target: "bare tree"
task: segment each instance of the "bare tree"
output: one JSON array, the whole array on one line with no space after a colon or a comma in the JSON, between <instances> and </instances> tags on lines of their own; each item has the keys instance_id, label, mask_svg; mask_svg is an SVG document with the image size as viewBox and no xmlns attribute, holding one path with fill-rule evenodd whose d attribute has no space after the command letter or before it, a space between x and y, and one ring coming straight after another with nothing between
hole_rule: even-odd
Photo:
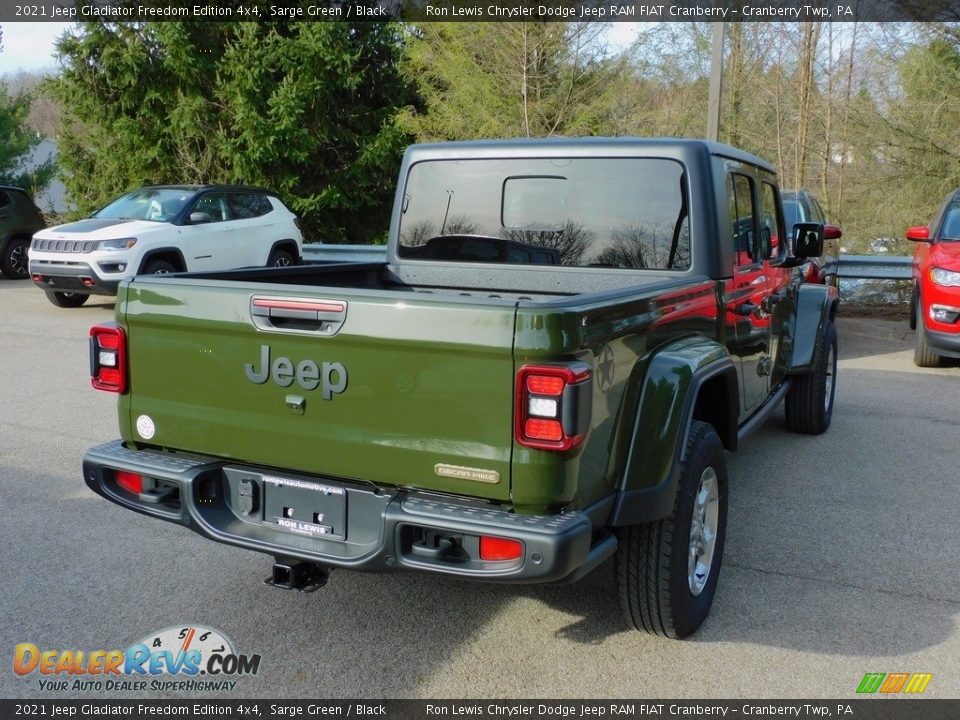
<instances>
[{"instance_id":1,"label":"bare tree","mask_svg":"<svg viewBox=\"0 0 960 720\"><path fill-rule=\"evenodd\" d=\"M688 226L685 222L679 232L676 248L673 247L673 228L653 228L634 225L614 231L611 237L611 243L596 257L595 264L638 269L652 268L659 269L688 267L690 258Z\"/></svg>"},{"instance_id":2,"label":"bare tree","mask_svg":"<svg viewBox=\"0 0 960 720\"><path fill-rule=\"evenodd\" d=\"M505 229L500 233L504 238L525 244L549 248L555 250L559 253L563 265L572 266L580 265L584 255L594 237L593 233L587 229L583 225L572 220L568 220L562 228L546 230L528 229Z\"/></svg>"}]
</instances>

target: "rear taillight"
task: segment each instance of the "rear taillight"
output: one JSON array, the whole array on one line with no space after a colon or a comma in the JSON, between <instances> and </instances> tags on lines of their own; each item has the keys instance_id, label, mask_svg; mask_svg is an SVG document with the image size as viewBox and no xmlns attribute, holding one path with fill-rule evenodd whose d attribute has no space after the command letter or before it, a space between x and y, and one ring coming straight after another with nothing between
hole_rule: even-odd
<instances>
[{"instance_id":1,"label":"rear taillight","mask_svg":"<svg viewBox=\"0 0 960 720\"><path fill-rule=\"evenodd\" d=\"M589 428L590 408L592 394L591 369L587 364L578 362L564 365L525 366L518 370L516 388L515 435L519 444L534 448L562 451L570 449L583 441Z\"/></svg>"},{"instance_id":2,"label":"rear taillight","mask_svg":"<svg viewBox=\"0 0 960 720\"><path fill-rule=\"evenodd\" d=\"M94 388L103 391L118 393L124 393L127 387L126 348L125 334L122 329L111 325L102 325L91 328L90 333L90 367L91 381Z\"/></svg>"}]
</instances>

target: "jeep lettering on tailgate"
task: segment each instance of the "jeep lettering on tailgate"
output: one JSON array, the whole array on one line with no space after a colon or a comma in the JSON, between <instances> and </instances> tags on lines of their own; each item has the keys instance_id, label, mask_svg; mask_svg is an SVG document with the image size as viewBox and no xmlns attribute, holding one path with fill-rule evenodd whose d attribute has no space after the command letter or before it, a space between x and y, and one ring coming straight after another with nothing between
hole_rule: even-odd
<instances>
[{"instance_id":1,"label":"jeep lettering on tailgate","mask_svg":"<svg viewBox=\"0 0 960 720\"><path fill-rule=\"evenodd\" d=\"M321 366L309 359L304 360L295 366L290 358L279 356L270 364L271 346L262 344L258 369L251 363L245 364L245 373L248 380L256 384L264 384L269 378L280 387L289 387L295 380L304 389L310 391L322 385L322 396L324 400L331 400L333 395L342 393L347 387L348 376L345 368L340 362L323 362Z\"/></svg>"}]
</instances>

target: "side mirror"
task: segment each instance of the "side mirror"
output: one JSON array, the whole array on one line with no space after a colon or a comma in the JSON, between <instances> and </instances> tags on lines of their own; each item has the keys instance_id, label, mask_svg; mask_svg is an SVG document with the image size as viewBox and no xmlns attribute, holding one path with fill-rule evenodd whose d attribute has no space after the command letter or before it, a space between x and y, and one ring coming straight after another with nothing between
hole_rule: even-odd
<instances>
[{"instance_id":1,"label":"side mirror","mask_svg":"<svg viewBox=\"0 0 960 720\"><path fill-rule=\"evenodd\" d=\"M810 258L819 257L822 253L823 249L824 231L824 226L819 223L795 223L793 230L793 256L799 258Z\"/></svg>"},{"instance_id":2,"label":"side mirror","mask_svg":"<svg viewBox=\"0 0 960 720\"><path fill-rule=\"evenodd\" d=\"M189 217L189 221L191 225L210 223L212 220L211 216L205 212L192 212Z\"/></svg>"},{"instance_id":3,"label":"side mirror","mask_svg":"<svg viewBox=\"0 0 960 720\"><path fill-rule=\"evenodd\" d=\"M929 230L929 226L915 226L909 228L906 232L906 239L918 242L925 242L930 240Z\"/></svg>"},{"instance_id":4,"label":"side mirror","mask_svg":"<svg viewBox=\"0 0 960 720\"><path fill-rule=\"evenodd\" d=\"M825 224L823 233L825 240L837 240L842 238L842 233L841 229L837 226L829 224Z\"/></svg>"}]
</instances>

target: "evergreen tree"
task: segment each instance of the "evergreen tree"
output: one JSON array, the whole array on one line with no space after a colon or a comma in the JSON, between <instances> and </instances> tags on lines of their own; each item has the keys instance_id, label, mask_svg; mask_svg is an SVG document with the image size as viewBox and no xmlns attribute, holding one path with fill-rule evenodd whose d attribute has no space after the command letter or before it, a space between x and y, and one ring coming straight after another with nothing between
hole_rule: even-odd
<instances>
[{"instance_id":1,"label":"evergreen tree","mask_svg":"<svg viewBox=\"0 0 960 720\"><path fill-rule=\"evenodd\" d=\"M302 217L306 237L326 242L374 242L385 237L397 168L407 138L394 124L395 110L411 100L398 68L403 42L397 26L385 23L206 23L184 22L128 23L86 22L61 37L57 47L64 71L48 85L64 109L59 151L68 191L81 211L90 211L121 192L143 183L243 183L272 187Z\"/></svg>"},{"instance_id":2,"label":"evergreen tree","mask_svg":"<svg viewBox=\"0 0 960 720\"><path fill-rule=\"evenodd\" d=\"M616 108L619 95L626 90L626 58L606 55L602 42L603 27L596 23L518 22L446 23L426 23L414 29L403 70L415 82L425 108L407 107L400 117L401 126L422 140L617 134Z\"/></svg>"},{"instance_id":3,"label":"evergreen tree","mask_svg":"<svg viewBox=\"0 0 960 720\"><path fill-rule=\"evenodd\" d=\"M31 98L29 94L21 92L11 98L5 84L0 81L0 184L20 186L31 190L34 194L45 187L53 175L54 169L53 163L48 160L30 170L25 169L24 164L26 157L40 141L39 137L28 128L26 121L30 110ZM0 31L0 51L2 51L2 31Z\"/></svg>"}]
</instances>

